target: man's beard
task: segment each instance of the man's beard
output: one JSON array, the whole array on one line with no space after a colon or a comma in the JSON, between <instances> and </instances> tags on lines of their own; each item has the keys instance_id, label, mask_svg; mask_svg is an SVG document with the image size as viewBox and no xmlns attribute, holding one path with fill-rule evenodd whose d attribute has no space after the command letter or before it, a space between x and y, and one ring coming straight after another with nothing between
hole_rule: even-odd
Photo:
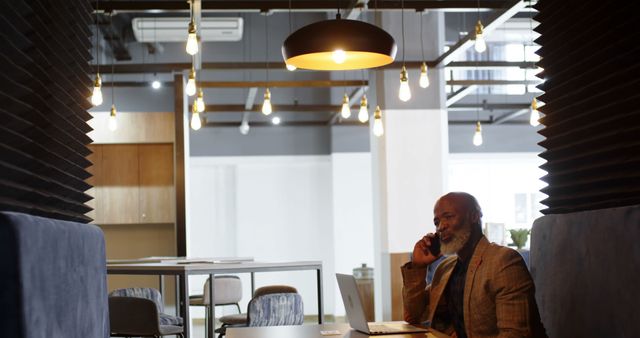
<instances>
[{"instance_id":1,"label":"man's beard","mask_svg":"<svg viewBox=\"0 0 640 338\"><path fill-rule=\"evenodd\" d=\"M455 254L461 250L468 241L470 237L471 233L471 227L467 226L464 226L457 232L453 234L453 238L447 243L441 241L441 252L445 255L450 255Z\"/></svg>"}]
</instances>

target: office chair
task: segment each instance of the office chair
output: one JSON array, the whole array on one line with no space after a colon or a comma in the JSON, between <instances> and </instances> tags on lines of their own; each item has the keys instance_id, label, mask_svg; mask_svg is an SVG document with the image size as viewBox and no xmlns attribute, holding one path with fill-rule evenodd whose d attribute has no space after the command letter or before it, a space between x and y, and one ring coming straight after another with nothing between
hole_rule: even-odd
<instances>
[{"instance_id":1,"label":"office chair","mask_svg":"<svg viewBox=\"0 0 640 338\"><path fill-rule=\"evenodd\" d=\"M242 299L242 282L238 276L222 275L220 276L214 276L214 287L215 295L214 306L219 306L236 305L239 314L242 312L238 302ZM205 283L203 293L202 295L190 296L190 306L205 306L205 332L208 333L208 327L209 307L211 302L211 298L209 294L209 287L210 279L208 278ZM246 321L246 315L241 315L238 317Z\"/></svg>"},{"instance_id":2,"label":"office chair","mask_svg":"<svg viewBox=\"0 0 640 338\"><path fill-rule=\"evenodd\" d=\"M250 327L263 326L300 325L304 322L304 312L302 298L294 287L282 285L275 285L271 286L265 286L257 289L247 308L248 310L246 315L238 315L226 316L219 318L223 325L215 331L220 338L225 335L227 327L241 327L246 326Z\"/></svg>"},{"instance_id":3,"label":"office chair","mask_svg":"<svg viewBox=\"0 0 640 338\"><path fill-rule=\"evenodd\" d=\"M170 315L164 313L164 306L160 292L156 289L152 288L124 288L122 289L117 289L109 293L109 298L114 297L126 297L141 298L151 300L156 306L160 325L179 326L183 326L183 318Z\"/></svg>"},{"instance_id":4,"label":"office chair","mask_svg":"<svg viewBox=\"0 0 640 338\"><path fill-rule=\"evenodd\" d=\"M146 298L130 297L110 296L108 300L109 308L110 332L112 337L159 337L167 335L175 335L184 338L183 332L183 326L161 324L158 308L154 301Z\"/></svg>"}]
</instances>

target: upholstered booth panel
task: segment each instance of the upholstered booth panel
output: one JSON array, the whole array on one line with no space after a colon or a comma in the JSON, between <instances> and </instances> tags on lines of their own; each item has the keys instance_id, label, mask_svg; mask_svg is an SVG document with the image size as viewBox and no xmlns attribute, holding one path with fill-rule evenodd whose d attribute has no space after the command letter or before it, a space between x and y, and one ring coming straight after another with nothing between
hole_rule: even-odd
<instances>
[{"instance_id":1,"label":"upholstered booth panel","mask_svg":"<svg viewBox=\"0 0 640 338\"><path fill-rule=\"evenodd\" d=\"M96 226L65 221L56 220L12 212L0 212L0 337L41 338L72 338L109 337L105 250L103 232Z\"/></svg>"}]
</instances>

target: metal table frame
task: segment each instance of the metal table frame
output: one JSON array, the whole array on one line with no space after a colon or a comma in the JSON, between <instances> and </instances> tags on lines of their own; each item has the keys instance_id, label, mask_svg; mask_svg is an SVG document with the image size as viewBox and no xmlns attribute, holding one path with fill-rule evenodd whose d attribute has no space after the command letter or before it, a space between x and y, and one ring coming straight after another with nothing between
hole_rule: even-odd
<instances>
[{"instance_id":1,"label":"metal table frame","mask_svg":"<svg viewBox=\"0 0 640 338\"><path fill-rule=\"evenodd\" d=\"M251 286L252 294L255 289L255 272L299 271L306 270L316 270L316 276L318 303L318 323L323 324L322 277L322 263L318 261L301 261L299 262L284 262L276 263L254 262L232 263L154 263L114 264L107 264L107 273L113 275L158 275L161 293L164 287L163 276L172 275L176 277L176 310L184 320L184 331L185 337L190 337L189 327L190 321L189 310L188 275L209 275L210 280L214 282L214 276L218 274L241 273L251 273ZM208 336L213 338L215 326L215 306L209 306L208 331ZM210 298L214 299L214 283L210 281L209 286Z\"/></svg>"}]
</instances>

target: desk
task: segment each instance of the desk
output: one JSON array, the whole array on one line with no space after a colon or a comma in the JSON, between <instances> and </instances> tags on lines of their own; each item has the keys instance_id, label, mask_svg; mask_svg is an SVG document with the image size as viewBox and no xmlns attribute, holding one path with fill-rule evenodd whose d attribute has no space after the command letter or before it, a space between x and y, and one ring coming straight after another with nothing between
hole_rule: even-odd
<instances>
[{"instance_id":1,"label":"desk","mask_svg":"<svg viewBox=\"0 0 640 338\"><path fill-rule=\"evenodd\" d=\"M226 329L226 338L272 338L276 337L281 338L365 338L371 336L354 330L347 324L318 324L314 325L282 326L236 328L230 327ZM405 334L387 335L375 336L383 338L449 338L449 336L436 331L426 333L419 333ZM321 335L320 331L327 331L330 330L336 330L340 331L340 335L331 335L325 336Z\"/></svg>"},{"instance_id":2,"label":"desk","mask_svg":"<svg viewBox=\"0 0 640 338\"><path fill-rule=\"evenodd\" d=\"M209 275L212 282L215 274L236 273L251 273L251 281L252 293L255 287L254 280L254 272L261 272L315 270L317 279L318 317L319 324L323 323L322 278L322 263L318 261L302 261L300 262L283 262L277 263L255 262L231 263L195 263L181 264L176 262L164 263L141 263L107 264L107 273L113 275L117 274L126 275L156 275L161 276L172 275L177 277L178 300L176 307L185 324L184 329L185 337L190 337L189 326L190 321L189 312L188 275ZM214 337L215 306L209 306L209 337ZM209 291L213 300L215 283L211 282ZM162 290L162 277L160 277L160 288Z\"/></svg>"}]
</instances>

